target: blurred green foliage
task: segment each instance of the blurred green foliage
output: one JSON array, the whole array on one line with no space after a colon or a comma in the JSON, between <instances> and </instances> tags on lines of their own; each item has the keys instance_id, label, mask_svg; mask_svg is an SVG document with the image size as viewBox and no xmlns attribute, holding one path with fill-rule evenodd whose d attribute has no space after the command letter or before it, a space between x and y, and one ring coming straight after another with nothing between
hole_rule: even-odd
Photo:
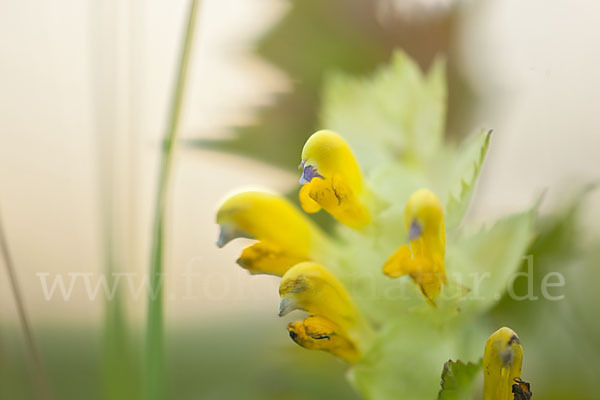
<instances>
[{"instance_id":1,"label":"blurred green foliage","mask_svg":"<svg viewBox=\"0 0 600 400\"><path fill-rule=\"evenodd\" d=\"M35 331L44 364L49 376L50 383L55 399L99 399L103 397L101 361L102 353L101 348L101 337L98 330L87 326L71 326L41 328L37 327ZM26 350L23 343L20 330L4 325L0 338L0 398L17 400L34 398L34 393L25 356Z\"/></svg>"},{"instance_id":2,"label":"blurred green foliage","mask_svg":"<svg viewBox=\"0 0 600 400\"><path fill-rule=\"evenodd\" d=\"M390 14L383 17L378 14L378 2L362 0L304 0L289 2L290 10L256 45L257 54L286 73L290 79L293 87L292 92L277 97L273 105L258 111L256 124L239 127L233 130L232 138L212 140L200 139L192 140L189 144L204 148L233 153L290 170L296 170L299 160L298 151L311 133L322 127L318 122L323 81L333 71L362 76L371 73L378 65L387 62L395 49L402 48L424 68L428 68L439 53L448 53L457 17L452 9L445 13L438 13L413 19L403 18ZM450 131L464 132L465 116L472 111L472 93L452 63L449 67L450 79L450 96L462 98L450 111Z\"/></svg>"},{"instance_id":3,"label":"blurred green foliage","mask_svg":"<svg viewBox=\"0 0 600 400\"><path fill-rule=\"evenodd\" d=\"M518 332L524 347L524 374L531 383L534 396L545 399L592 399L598 393L597 379L600 375L600 294L596 287L600 279L600 237L591 235L582 228L581 220L590 205L586 200L588 194L595 186L587 186L582 189L574 191L555 212L539 218L536 235L526 254L532 258L523 260L520 272L529 275L529 281L524 274L514 281L514 293L525 298L518 301L507 295L498 303L489 316L493 324L513 326ZM551 296L565 295L559 300L548 300L541 291L542 283L547 274L557 272L563 275L565 286L561 288L547 288ZM559 282L555 275L549 282ZM529 293L532 297L526 298Z\"/></svg>"},{"instance_id":4,"label":"blurred green foliage","mask_svg":"<svg viewBox=\"0 0 600 400\"><path fill-rule=\"evenodd\" d=\"M258 321L243 320L226 320L206 326L194 326L169 332L167 347L167 398L180 400L193 399L288 399L292 400L344 398L350 400L358 398L345 380L343 363L321 352L307 352L302 349L290 346L285 330L274 320ZM101 370L102 349L100 336L94 327L66 326L61 328L53 327L40 328L37 332L45 363L57 399L64 400L134 398L122 393L107 396L102 387ZM23 355L23 347L18 331L3 329L0 341L0 398L15 400L32 398L33 394ZM142 372L141 365L136 363L134 376L139 381ZM136 351L140 360L141 348L139 342Z\"/></svg>"}]
</instances>

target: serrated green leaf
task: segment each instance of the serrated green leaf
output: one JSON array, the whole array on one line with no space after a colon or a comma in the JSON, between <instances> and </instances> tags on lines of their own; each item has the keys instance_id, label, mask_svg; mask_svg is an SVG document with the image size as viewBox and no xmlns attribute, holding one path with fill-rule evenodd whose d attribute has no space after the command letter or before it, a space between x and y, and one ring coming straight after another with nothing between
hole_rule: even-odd
<instances>
[{"instance_id":1,"label":"serrated green leaf","mask_svg":"<svg viewBox=\"0 0 600 400\"><path fill-rule=\"evenodd\" d=\"M368 171L378 164L395 161L404 161L417 165L435 154L441 143L443 136L446 107L445 63L439 58L431 68L428 74L423 74L419 66L401 51L395 53L390 64L380 70L370 79L359 79L343 74L333 74L325 84L321 124L343 135L352 147L362 167Z\"/></svg>"},{"instance_id":2,"label":"serrated green leaf","mask_svg":"<svg viewBox=\"0 0 600 400\"><path fill-rule=\"evenodd\" d=\"M462 400L466 398L470 392L474 380L482 368L482 361L475 363L468 362L466 364L459 360L457 362L450 360L444 364L442 374L441 389L438 395L438 400Z\"/></svg>"},{"instance_id":3,"label":"serrated green leaf","mask_svg":"<svg viewBox=\"0 0 600 400\"><path fill-rule=\"evenodd\" d=\"M472 160L466 166L461 173L459 188L453 188L449 194L446 206L446 229L451 230L458 226L466 213L471 200L476 182L478 177L489 146L491 131L485 133L481 133L475 138L474 145L466 146L466 150L464 154ZM478 150L475 155L476 158L471 158L473 151L468 150L474 147Z\"/></svg>"},{"instance_id":4,"label":"serrated green leaf","mask_svg":"<svg viewBox=\"0 0 600 400\"><path fill-rule=\"evenodd\" d=\"M461 301L461 313L465 315L471 312L480 312L486 310L499 300L505 292L510 278L519 268L529 245L533 237L537 207L533 207L529 210L502 218L489 229L483 229L471 235L463 235L452 240L453 244L448 246L447 263L447 269L453 278L471 291Z\"/></svg>"}]
</instances>

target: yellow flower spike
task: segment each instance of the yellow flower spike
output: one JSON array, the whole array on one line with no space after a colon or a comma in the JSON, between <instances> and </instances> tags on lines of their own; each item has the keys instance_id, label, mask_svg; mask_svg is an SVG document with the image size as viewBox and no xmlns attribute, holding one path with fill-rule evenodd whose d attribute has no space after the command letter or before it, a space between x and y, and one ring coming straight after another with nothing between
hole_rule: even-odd
<instances>
[{"instance_id":1,"label":"yellow flower spike","mask_svg":"<svg viewBox=\"0 0 600 400\"><path fill-rule=\"evenodd\" d=\"M316 316L309 316L304 321L290 322L288 326L288 331L291 338L299 345L307 349L327 351L340 358L350 363L354 363L360 358L360 354L357 349L351 341L341 333L340 327L324 317Z\"/></svg>"},{"instance_id":2,"label":"yellow flower spike","mask_svg":"<svg viewBox=\"0 0 600 400\"><path fill-rule=\"evenodd\" d=\"M515 382L515 378L520 378L522 365L523 351L520 341L516 333L508 327L502 327L491 335L486 342L483 361L484 377L484 400L512 400L512 387Z\"/></svg>"},{"instance_id":3,"label":"yellow flower spike","mask_svg":"<svg viewBox=\"0 0 600 400\"><path fill-rule=\"evenodd\" d=\"M217 212L217 223L221 226L221 230L217 245L222 247L233 239L242 237L256 239L258 242L244 249L238 261L241 266L253 274L269 274L281 276L291 267L299 262L314 259L320 258L327 245L327 240L321 233L315 225L306 218L290 203L282 197L267 193L250 191L234 195L225 200Z\"/></svg>"},{"instance_id":4,"label":"yellow flower spike","mask_svg":"<svg viewBox=\"0 0 600 400\"><path fill-rule=\"evenodd\" d=\"M364 186L361 171L349 146L341 136L331 131L322 130L313 134L306 143L302 152L302 161L300 165L303 172L299 181L303 186L300 192L299 196L302 207L308 213L314 213L323 208L337 220L341 223L358 230L371 222L370 214L364 202L370 195Z\"/></svg>"},{"instance_id":5,"label":"yellow flower spike","mask_svg":"<svg viewBox=\"0 0 600 400\"><path fill-rule=\"evenodd\" d=\"M328 320L332 325L340 328L336 331L337 335L350 341L353 345L362 350L368 346L370 341L370 327L362 316L345 288L339 280L324 267L313 262L302 262L289 269L283 277L280 283L279 292L281 298L279 315L283 316L294 310L302 310L312 315Z\"/></svg>"},{"instance_id":6,"label":"yellow flower spike","mask_svg":"<svg viewBox=\"0 0 600 400\"><path fill-rule=\"evenodd\" d=\"M441 288L446 282L446 277L444 264L445 250L445 230L443 208L439 199L430 191L426 189L420 189L413 193L408 199L405 210L405 228L408 234L409 244L401 246L386 262L383 268L383 273L392 278L409 275L419 287L430 304L435 305L435 298L439 295Z\"/></svg>"}]
</instances>

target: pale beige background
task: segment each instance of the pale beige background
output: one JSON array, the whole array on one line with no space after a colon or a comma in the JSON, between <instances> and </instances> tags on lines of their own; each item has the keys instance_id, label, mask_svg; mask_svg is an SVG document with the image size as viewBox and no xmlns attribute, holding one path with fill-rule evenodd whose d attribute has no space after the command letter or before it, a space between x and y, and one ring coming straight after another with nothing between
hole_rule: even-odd
<instances>
[{"instance_id":1,"label":"pale beige background","mask_svg":"<svg viewBox=\"0 0 600 400\"><path fill-rule=\"evenodd\" d=\"M118 257L129 271L144 273L148 263L149 232L159 139L163 130L185 10L186 1L137 0L126 2L67 0L52 2L27 0L3 3L0 18L0 185L0 205L27 304L35 324L101 323L102 301L89 301L83 286L77 285L69 302L57 296L45 302L37 273L101 272L103 204L116 204L112 230ZM482 111L480 123L496 129L471 219L483 220L525 207L545 188L549 207L568 189L600 177L600 163L598 159L600 116L600 49L599 2L576 0L492 0L465 2L461 6L464 22L458 47L462 63L480 94L497 100ZM218 231L213 219L216 205L225 194L242 186L257 185L283 191L295 185L297 177L236 157L180 149L175 174L169 242L166 293L176 297L166 301L169 326L248 312L274 316L278 302L276 279L250 276L233 263L243 245L237 242L220 251L213 245ZM274 0L204 0L182 128L182 138L227 135L226 126L251 120L251 107L269 103L272 94L289 88L284 75L250 55L250 44L286 11L285 2ZM0 321L15 323L16 315L4 268L0 270ZM186 285L180 276L189 266L203 277L194 278L192 294L197 299L182 299ZM144 317L144 300L130 301L128 312L136 322ZM586 220L591 228L600 216L597 206ZM112 198L99 184L114 179ZM598 205L597 193L589 202Z\"/></svg>"}]
</instances>

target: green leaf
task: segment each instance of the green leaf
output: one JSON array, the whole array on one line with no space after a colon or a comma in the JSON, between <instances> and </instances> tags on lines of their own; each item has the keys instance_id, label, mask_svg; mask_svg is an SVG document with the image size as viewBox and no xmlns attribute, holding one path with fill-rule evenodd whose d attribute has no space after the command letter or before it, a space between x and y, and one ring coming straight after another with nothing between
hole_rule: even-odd
<instances>
[{"instance_id":1,"label":"green leaf","mask_svg":"<svg viewBox=\"0 0 600 400\"><path fill-rule=\"evenodd\" d=\"M450 360L444 364L442 374L441 389L438 395L438 400L462 400L469 394L474 380L482 368L482 360L475 364L470 362L466 364L459 360L455 362Z\"/></svg>"},{"instance_id":2,"label":"green leaf","mask_svg":"<svg viewBox=\"0 0 600 400\"><path fill-rule=\"evenodd\" d=\"M465 146L465 153L469 160L463 168L461 172L460 183L457 191L455 187L449 194L449 198L446 205L446 229L450 230L458 226L466 213L472 197L473 191L489 146L490 137L492 132L491 130L486 133L482 133L478 134L472 144ZM473 162L474 153L473 148L477 149L476 150L475 158ZM459 165L464 163L457 162Z\"/></svg>"},{"instance_id":3,"label":"green leaf","mask_svg":"<svg viewBox=\"0 0 600 400\"><path fill-rule=\"evenodd\" d=\"M478 312L486 310L499 300L507 289L508 280L519 268L533 236L537 206L525 211L502 218L489 229L483 229L471 235L463 235L452 239L452 244L448 246L447 263L447 268L452 280L469 289L469 293L461 299L461 309L463 316L469 312Z\"/></svg>"},{"instance_id":4,"label":"green leaf","mask_svg":"<svg viewBox=\"0 0 600 400\"><path fill-rule=\"evenodd\" d=\"M439 59L433 65L428 74L423 74L418 65L402 52L396 52L390 64L380 70L370 79L359 79L340 73L332 75L325 85L321 124L343 135L352 147L361 166L368 171L378 165L397 160L417 164L427 160L436 153L443 139L446 103L445 63Z\"/></svg>"},{"instance_id":5,"label":"green leaf","mask_svg":"<svg viewBox=\"0 0 600 400\"><path fill-rule=\"evenodd\" d=\"M594 248L581 239L585 234L581 221L581 216L584 209L583 204L591 191L595 189L596 185L588 185L569 195L569 199L551 214L540 217L536 225L536 235L526 252L533 257L532 274L531 278L534 290L533 295L539 297L539 301L519 301L505 295L492 311L497 318L506 319L518 320L523 324L534 324L537 319L542 318L544 314L539 312L542 306L554 307L555 302L547 300L540 292L543 279L548 273L559 272L566 275L570 287L574 285L573 281L588 274L583 265L590 256L589 246ZM527 292L529 280L519 278L514 281L514 292L521 295ZM587 297L578 295L569 298L569 301L576 301ZM520 271L527 273L528 267L527 262L523 262ZM586 310L590 308L586 305L581 303L580 310ZM569 280L569 274L574 276ZM585 288L585 282L581 282Z\"/></svg>"}]
</instances>

